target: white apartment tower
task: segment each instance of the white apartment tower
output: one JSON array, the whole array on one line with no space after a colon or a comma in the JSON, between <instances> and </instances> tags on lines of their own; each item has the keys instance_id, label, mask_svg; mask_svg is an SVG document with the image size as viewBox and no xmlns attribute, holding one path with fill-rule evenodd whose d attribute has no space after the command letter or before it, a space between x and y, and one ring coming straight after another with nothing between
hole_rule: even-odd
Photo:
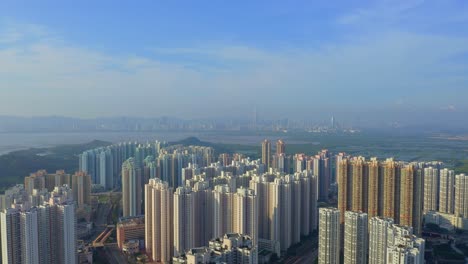
<instances>
[{"instance_id":1,"label":"white apartment tower","mask_svg":"<svg viewBox=\"0 0 468 264\"><path fill-rule=\"evenodd\" d=\"M468 218L468 175L463 174L459 174L455 176L455 201L454 214L459 217Z\"/></svg>"},{"instance_id":2,"label":"white apartment tower","mask_svg":"<svg viewBox=\"0 0 468 264\"><path fill-rule=\"evenodd\" d=\"M337 208L319 208L319 239L318 264L340 264L340 212Z\"/></svg>"},{"instance_id":3,"label":"white apartment tower","mask_svg":"<svg viewBox=\"0 0 468 264\"><path fill-rule=\"evenodd\" d=\"M286 250L292 245L291 236L292 229L291 226L291 185L283 178L275 178L273 182L269 184L269 199L268 203L269 205L268 212L270 219L272 219L270 230L271 240L275 240L280 242L280 248L282 252Z\"/></svg>"},{"instance_id":4,"label":"white apartment tower","mask_svg":"<svg viewBox=\"0 0 468 264\"><path fill-rule=\"evenodd\" d=\"M387 255L386 253L389 230L393 224L393 219L390 218L374 217L369 220L369 240L368 244L369 250L369 264L386 264Z\"/></svg>"},{"instance_id":5,"label":"white apartment tower","mask_svg":"<svg viewBox=\"0 0 468 264\"><path fill-rule=\"evenodd\" d=\"M142 200L142 189L141 191L142 183L142 173L141 169L137 166L134 159L130 158L123 163L122 168L122 193L123 215L124 217L133 216L137 216L141 214Z\"/></svg>"},{"instance_id":6,"label":"white apartment tower","mask_svg":"<svg viewBox=\"0 0 468 264\"><path fill-rule=\"evenodd\" d=\"M424 169L424 198L423 209L424 213L431 211L437 211L438 207L439 184L439 171L437 168L429 167Z\"/></svg>"},{"instance_id":7,"label":"white apartment tower","mask_svg":"<svg viewBox=\"0 0 468 264\"><path fill-rule=\"evenodd\" d=\"M196 227L195 224L194 211L199 209L195 207L194 199L194 195L192 191L191 187L185 186L183 187L178 187L174 195L174 240L174 256L179 256L184 253L190 248L194 247L194 231Z\"/></svg>"},{"instance_id":8,"label":"white apartment tower","mask_svg":"<svg viewBox=\"0 0 468 264\"><path fill-rule=\"evenodd\" d=\"M248 235L252 240L255 245L258 240L258 200L256 195L253 190L244 188L239 188L233 196L233 217L232 221L233 225L233 232Z\"/></svg>"},{"instance_id":9,"label":"white apartment tower","mask_svg":"<svg viewBox=\"0 0 468 264\"><path fill-rule=\"evenodd\" d=\"M8 264L21 263L21 244L20 213L18 209L9 208L0 213L1 232L2 258L2 264Z\"/></svg>"},{"instance_id":10,"label":"white apartment tower","mask_svg":"<svg viewBox=\"0 0 468 264\"><path fill-rule=\"evenodd\" d=\"M232 225L233 201L233 196L228 185L224 184L225 185L216 185L213 192L214 205L213 210L213 237L220 237L224 234L228 233L232 233Z\"/></svg>"},{"instance_id":11,"label":"white apartment tower","mask_svg":"<svg viewBox=\"0 0 468 264\"><path fill-rule=\"evenodd\" d=\"M346 211L345 214L344 241L344 263L351 264L367 264L368 236L368 217L366 213L360 212Z\"/></svg>"},{"instance_id":12,"label":"white apartment tower","mask_svg":"<svg viewBox=\"0 0 468 264\"><path fill-rule=\"evenodd\" d=\"M445 169L440 170L440 174L439 195L439 211L443 213L454 214L454 199L455 191L454 187L455 183L455 173L453 170L449 170L445 168Z\"/></svg>"},{"instance_id":13,"label":"white apartment tower","mask_svg":"<svg viewBox=\"0 0 468 264\"><path fill-rule=\"evenodd\" d=\"M195 227L194 232L194 246L199 247L205 245L214 237L213 234L213 193L210 187L208 182L203 181L195 183L193 188L194 210Z\"/></svg>"}]
</instances>

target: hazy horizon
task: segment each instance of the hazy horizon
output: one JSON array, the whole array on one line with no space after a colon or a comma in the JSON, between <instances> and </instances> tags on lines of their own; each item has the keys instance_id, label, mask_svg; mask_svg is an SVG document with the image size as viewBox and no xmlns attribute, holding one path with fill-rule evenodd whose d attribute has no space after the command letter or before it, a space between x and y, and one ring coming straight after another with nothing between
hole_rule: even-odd
<instances>
[{"instance_id":1,"label":"hazy horizon","mask_svg":"<svg viewBox=\"0 0 468 264\"><path fill-rule=\"evenodd\" d=\"M168 116L186 119L209 118L250 118L254 108L265 119L301 119L326 120L333 115L342 120L378 125L392 122L455 125L466 120L468 90L468 3L464 1L419 1L350 1L338 3L298 1L293 3L277 2L235 2L219 3L208 1L184 2L161 2L115 3L111 1L80 1L72 5L64 2L47 1L23 3L19 1L1 1L0 6L0 116L60 116L87 118L125 116L150 118Z\"/></svg>"}]
</instances>

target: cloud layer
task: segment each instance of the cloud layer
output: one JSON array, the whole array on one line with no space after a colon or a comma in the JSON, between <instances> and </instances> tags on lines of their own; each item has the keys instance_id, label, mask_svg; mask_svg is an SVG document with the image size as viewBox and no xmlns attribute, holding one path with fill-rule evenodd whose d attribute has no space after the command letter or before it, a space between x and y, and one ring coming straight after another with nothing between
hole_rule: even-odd
<instances>
[{"instance_id":1,"label":"cloud layer","mask_svg":"<svg viewBox=\"0 0 468 264\"><path fill-rule=\"evenodd\" d=\"M338 40L322 42L318 45L289 45L273 48L260 48L250 43L210 42L203 44L181 44L176 47L149 46L145 51L112 53L70 42L61 34L53 33L53 29L34 24L6 23L0 31L0 114L13 115L60 115L84 117L128 115L133 116L150 116L171 115L185 117L242 116L252 111L254 105L270 117L293 117L302 118L321 111L349 112L417 110L424 111L465 111L464 98L468 98L468 36L422 30L419 25L401 26L409 21L420 21L419 9L426 7L423 0L412 3L393 7L375 6L352 10L330 22L343 31ZM464 15L458 13L456 22L443 20L439 23L467 24Z\"/></svg>"}]
</instances>

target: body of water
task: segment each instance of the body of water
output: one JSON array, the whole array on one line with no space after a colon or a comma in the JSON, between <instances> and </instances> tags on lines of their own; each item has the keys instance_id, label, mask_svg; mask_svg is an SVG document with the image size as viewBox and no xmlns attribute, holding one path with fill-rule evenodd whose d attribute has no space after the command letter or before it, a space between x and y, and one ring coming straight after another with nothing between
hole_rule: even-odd
<instances>
[{"instance_id":1,"label":"body of water","mask_svg":"<svg viewBox=\"0 0 468 264\"><path fill-rule=\"evenodd\" d=\"M91 132L67 133L0 133L0 156L13 151L34 148L50 147L68 144L81 144L96 140L106 141L116 143L126 141L137 141L141 142L158 140L161 141L175 141L191 137L196 137L203 141L218 143L232 144L255 145L260 145L262 140L266 138L273 140L277 140L279 136L268 136L244 134L242 132L236 133L210 132ZM288 141L288 143L295 144L306 143L305 141ZM287 135L282 138L286 139Z\"/></svg>"}]
</instances>

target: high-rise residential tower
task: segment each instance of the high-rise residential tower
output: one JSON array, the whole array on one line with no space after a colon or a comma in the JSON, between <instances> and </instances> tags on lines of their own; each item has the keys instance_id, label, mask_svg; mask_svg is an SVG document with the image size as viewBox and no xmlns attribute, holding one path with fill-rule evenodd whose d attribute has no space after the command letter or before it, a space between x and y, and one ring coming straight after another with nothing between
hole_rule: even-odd
<instances>
[{"instance_id":1,"label":"high-rise residential tower","mask_svg":"<svg viewBox=\"0 0 468 264\"><path fill-rule=\"evenodd\" d=\"M254 191L250 189L243 188L239 188L233 196L233 213L232 226L233 232L243 234L250 236L255 245L258 241L258 200L256 195Z\"/></svg>"},{"instance_id":2,"label":"high-rise residential tower","mask_svg":"<svg viewBox=\"0 0 468 264\"><path fill-rule=\"evenodd\" d=\"M455 197L454 214L459 217L468 218L468 175L463 174L459 174L455 176Z\"/></svg>"},{"instance_id":3,"label":"high-rise residential tower","mask_svg":"<svg viewBox=\"0 0 468 264\"><path fill-rule=\"evenodd\" d=\"M76 203L77 203L78 207L82 207L85 205L90 205L91 203L91 176L84 172L76 172L72 177L72 186L71 186L73 193L73 198Z\"/></svg>"},{"instance_id":4,"label":"high-rise residential tower","mask_svg":"<svg viewBox=\"0 0 468 264\"><path fill-rule=\"evenodd\" d=\"M387 247L387 243L389 231L393 224L393 219L377 217L374 217L369 220L369 240L368 244L369 250L369 255L368 264L386 264L387 255L386 253Z\"/></svg>"},{"instance_id":5,"label":"high-rise residential tower","mask_svg":"<svg viewBox=\"0 0 468 264\"><path fill-rule=\"evenodd\" d=\"M343 224L344 222L344 215L345 211L350 210L352 201L352 182L351 173L352 169L351 162L347 159L343 159L339 165L339 175L337 176L338 188L338 209L340 212L340 223Z\"/></svg>"},{"instance_id":6,"label":"high-rise residential tower","mask_svg":"<svg viewBox=\"0 0 468 264\"><path fill-rule=\"evenodd\" d=\"M224 184L225 185L217 185L214 187L213 196L214 203L213 212L213 226L214 230L213 235L215 237L219 237L224 234L232 232L232 224L233 202L233 194L230 189L229 186Z\"/></svg>"},{"instance_id":7,"label":"high-rise residential tower","mask_svg":"<svg viewBox=\"0 0 468 264\"><path fill-rule=\"evenodd\" d=\"M380 206L382 199L381 194L383 194L383 180L381 176L379 163L377 158L373 158L367 163L368 177L368 207L367 209L368 217L371 218L382 214L382 206Z\"/></svg>"},{"instance_id":8,"label":"high-rise residential tower","mask_svg":"<svg viewBox=\"0 0 468 264\"><path fill-rule=\"evenodd\" d=\"M424 187L423 170L419 168L416 168L412 163L401 168L400 187L400 211L399 224L407 226L412 226L415 234L420 234L423 220L423 191Z\"/></svg>"},{"instance_id":9,"label":"high-rise residential tower","mask_svg":"<svg viewBox=\"0 0 468 264\"><path fill-rule=\"evenodd\" d=\"M440 172L439 195L439 212L451 214L455 213L454 212L454 204L455 188L454 190L455 182L455 173L453 170L443 169Z\"/></svg>"},{"instance_id":10,"label":"high-rise residential tower","mask_svg":"<svg viewBox=\"0 0 468 264\"><path fill-rule=\"evenodd\" d=\"M264 164L268 170L271 166L271 143L269 140L265 139L262 143L262 164Z\"/></svg>"},{"instance_id":11,"label":"high-rise residential tower","mask_svg":"<svg viewBox=\"0 0 468 264\"><path fill-rule=\"evenodd\" d=\"M162 263L170 263L172 259L173 253L173 192L166 181L164 182L157 178L153 179L150 179L148 184L145 185L145 242L146 252L150 258L154 261Z\"/></svg>"},{"instance_id":12,"label":"high-rise residential tower","mask_svg":"<svg viewBox=\"0 0 468 264\"><path fill-rule=\"evenodd\" d=\"M348 211L345 212L344 251L344 263L355 264L367 264L368 236L368 219L366 213L359 212Z\"/></svg>"},{"instance_id":13,"label":"high-rise residential tower","mask_svg":"<svg viewBox=\"0 0 468 264\"><path fill-rule=\"evenodd\" d=\"M210 187L208 181L196 182L193 188L194 210L195 225L194 234L194 241L195 247L199 247L205 245L214 237L213 234L213 193Z\"/></svg>"},{"instance_id":14,"label":"high-rise residential tower","mask_svg":"<svg viewBox=\"0 0 468 264\"><path fill-rule=\"evenodd\" d=\"M142 199L142 172L140 168L136 164L134 159L130 158L123 163L122 168L122 190L123 212L123 217L136 216L141 215Z\"/></svg>"},{"instance_id":15,"label":"high-rise residential tower","mask_svg":"<svg viewBox=\"0 0 468 264\"><path fill-rule=\"evenodd\" d=\"M363 157L358 157L352 161L352 192L351 211L367 211L368 197L368 167L366 162Z\"/></svg>"},{"instance_id":16,"label":"high-rise residential tower","mask_svg":"<svg viewBox=\"0 0 468 264\"><path fill-rule=\"evenodd\" d=\"M319 213L319 239L318 262L320 264L340 264L340 243L337 241L340 241L340 211L335 208L320 208Z\"/></svg>"},{"instance_id":17,"label":"high-rise residential tower","mask_svg":"<svg viewBox=\"0 0 468 264\"><path fill-rule=\"evenodd\" d=\"M423 210L425 213L429 211L437 211L438 209L439 182L439 169L430 167L424 169L424 205Z\"/></svg>"},{"instance_id":18,"label":"high-rise residential tower","mask_svg":"<svg viewBox=\"0 0 468 264\"><path fill-rule=\"evenodd\" d=\"M284 144L283 140L279 139L276 144L276 154L278 155L287 153L285 151L285 142Z\"/></svg>"},{"instance_id":19,"label":"high-rise residential tower","mask_svg":"<svg viewBox=\"0 0 468 264\"><path fill-rule=\"evenodd\" d=\"M384 166L384 179L383 202L383 216L389 218L395 219L396 222L398 219L396 212L399 205L399 165L392 159L386 159ZM395 191L398 190L398 193Z\"/></svg>"},{"instance_id":20,"label":"high-rise residential tower","mask_svg":"<svg viewBox=\"0 0 468 264\"><path fill-rule=\"evenodd\" d=\"M195 208L195 204L194 195L190 187L185 186L183 187L178 187L174 195L174 214L173 218L174 222L174 256L179 256L189 249L194 247L195 237L194 238L195 227L196 229L195 222L194 211L199 209Z\"/></svg>"}]
</instances>

